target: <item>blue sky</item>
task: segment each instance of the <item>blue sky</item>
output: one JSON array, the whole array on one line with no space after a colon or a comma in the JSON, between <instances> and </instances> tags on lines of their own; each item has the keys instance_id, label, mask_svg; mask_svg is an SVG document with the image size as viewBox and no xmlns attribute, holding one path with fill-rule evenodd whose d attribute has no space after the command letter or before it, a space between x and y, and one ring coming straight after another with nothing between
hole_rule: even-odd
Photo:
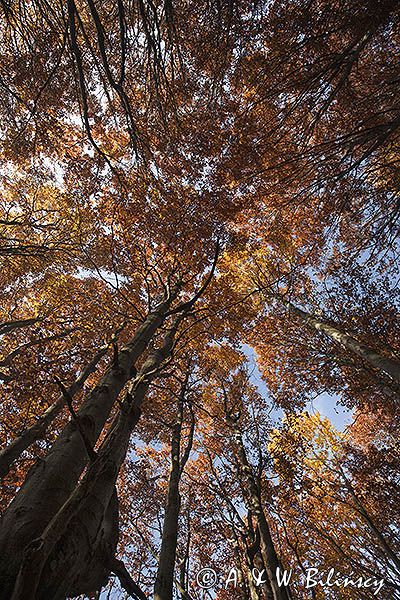
<instances>
[{"instance_id":1,"label":"blue sky","mask_svg":"<svg viewBox=\"0 0 400 600\"><path fill-rule=\"evenodd\" d=\"M353 412L339 404L339 397L326 393L322 393L306 405L306 410L311 414L318 412L323 416L329 419L336 429L342 431L352 422ZM263 397L268 397L268 390L266 385L262 378L257 365L256 355L253 349L247 345L243 345L242 349L249 361L250 366L251 378L252 383L257 386L260 393ZM278 422L283 415L283 410L276 408L270 413Z\"/></svg>"}]
</instances>

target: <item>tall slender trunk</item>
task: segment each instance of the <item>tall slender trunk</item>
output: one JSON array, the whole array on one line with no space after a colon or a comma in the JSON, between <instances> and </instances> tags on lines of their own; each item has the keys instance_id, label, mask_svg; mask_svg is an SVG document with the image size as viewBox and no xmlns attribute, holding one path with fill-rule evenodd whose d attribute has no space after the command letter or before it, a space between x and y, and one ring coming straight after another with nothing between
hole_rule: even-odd
<instances>
[{"instance_id":1,"label":"tall slender trunk","mask_svg":"<svg viewBox=\"0 0 400 600\"><path fill-rule=\"evenodd\" d=\"M154 334L163 323L172 303L180 290L177 286L165 301L160 303L147 317L139 327L130 341L118 354L118 364L114 364L109 368L96 386L85 398L78 412L79 429L75 421L69 422L55 442L44 460L38 462L29 473L23 485L4 514L0 530L0 590L8 590L20 565L24 548L34 539L40 535L73 491L84 468L88 461L87 451L82 436L82 431L90 445L94 446L108 418L115 401L126 383L134 373L134 364L143 353ZM1 599L9 596L0 594Z\"/></svg>"},{"instance_id":2,"label":"tall slender trunk","mask_svg":"<svg viewBox=\"0 0 400 600\"><path fill-rule=\"evenodd\" d=\"M355 508L359 514L363 518L371 532L379 544L382 550L387 557L395 566L398 573L400 576L400 558L393 550L380 529L375 523L375 519L369 514L365 506L356 493L350 481L345 474L344 470L340 467L339 471L345 483L345 485L355 503Z\"/></svg>"},{"instance_id":3,"label":"tall slender trunk","mask_svg":"<svg viewBox=\"0 0 400 600\"><path fill-rule=\"evenodd\" d=\"M272 589L269 580L264 579L257 587L254 585L254 581L252 569L254 568L258 570L258 573L262 573L266 570L260 550L260 531L258 527L254 529L252 520L253 516L249 510L248 515L248 530L246 544L246 550L245 561L249 575L258 600L272 600L273 598Z\"/></svg>"},{"instance_id":4,"label":"tall slender trunk","mask_svg":"<svg viewBox=\"0 0 400 600\"><path fill-rule=\"evenodd\" d=\"M268 579L262 582L258 587L257 590L262 600L273 600L273 594L271 586ZM261 574L265 568L264 562L259 548L254 557L254 567L257 568Z\"/></svg>"},{"instance_id":5,"label":"tall slender trunk","mask_svg":"<svg viewBox=\"0 0 400 600\"><path fill-rule=\"evenodd\" d=\"M260 537L260 551L271 588L274 600L290 600L291 596L289 591L285 586L279 587L276 574L278 568L282 570L282 566L277 555L267 519L264 512L261 502L259 489L251 466L248 461L241 433L236 423L234 425L234 437L236 444L237 456L243 481L243 485L246 492L245 497L247 508L255 518L259 529Z\"/></svg>"},{"instance_id":6,"label":"tall slender trunk","mask_svg":"<svg viewBox=\"0 0 400 600\"><path fill-rule=\"evenodd\" d=\"M0 453L0 478L8 474L12 464L29 446L39 439L43 438L48 428L65 406L65 398L62 394L43 414L37 421L17 437L5 448ZM70 397L73 397L76 392L81 389L88 378L95 370L99 362L106 354L110 344L105 344L96 354L81 374L67 390Z\"/></svg>"},{"instance_id":7,"label":"tall slender trunk","mask_svg":"<svg viewBox=\"0 0 400 600\"><path fill-rule=\"evenodd\" d=\"M112 567L116 542L105 544L99 535L115 491L115 486L119 471L127 454L131 432L140 418L141 406L151 382L170 353L180 319L179 317L165 337L162 346L150 354L139 373L132 382L120 410L100 448L95 459L90 464L82 479L49 523L39 539L29 544L19 565L16 583L9 581L4 595L1 591L0 598L16 600L34 599L41 600L63 600L67 597L91 593L103 585Z\"/></svg>"},{"instance_id":8,"label":"tall slender trunk","mask_svg":"<svg viewBox=\"0 0 400 600\"><path fill-rule=\"evenodd\" d=\"M254 582L254 580L252 572L252 566L248 563L246 561L245 570L245 571L247 582L249 592L249 596L250 600L260 600L260 597Z\"/></svg>"},{"instance_id":9,"label":"tall slender trunk","mask_svg":"<svg viewBox=\"0 0 400 600\"><path fill-rule=\"evenodd\" d=\"M190 597L186 590L188 586L188 568L190 552L191 542L191 533L190 514L191 513L187 512L187 520L186 524L187 528L187 535L184 554L180 561L179 572L179 584L177 584L177 588L180 593L182 600L190 600ZM190 503L190 492L189 494L189 505Z\"/></svg>"},{"instance_id":10,"label":"tall slender trunk","mask_svg":"<svg viewBox=\"0 0 400 600\"><path fill-rule=\"evenodd\" d=\"M165 508L165 512L162 535L162 541L154 590L154 600L172 600L173 594L174 571L176 556L176 550L178 534L178 522L180 509L179 478L179 463L173 463L169 479L167 500ZM179 460L173 454L172 461Z\"/></svg>"},{"instance_id":11,"label":"tall slender trunk","mask_svg":"<svg viewBox=\"0 0 400 600\"><path fill-rule=\"evenodd\" d=\"M291 312L298 316L308 325L314 329L322 332L332 340L338 343L345 348L358 356L375 368L382 371L394 380L400 383L400 361L381 354L365 344L358 341L352 336L336 327L332 326L313 315L308 313L289 302L285 302Z\"/></svg>"},{"instance_id":12,"label":"tall slender trunk","mask_svg":"<svg viewBox=\"0 0 400 600\"><path fill-rule=\"evenodd\" d=\"M154 590L154 600L172 600L173 596L174 568L175 570L176 553L178 534L178 524L180 509L180 502L179 486L182 473L189 456L191 450L194 430L194 422L192 419L191 430L188 443L182 457L181 454L181 438L183 421L184 401L189 379L189 368L188 368L178 401L177 414L176 422L173 427L171 439L171 464L167 498L163 526L162 539L155 585Z\"/></svg>"},{"instance_id":13,"label":"tall slender trunk","mask_svg":"<svg viewBox=\"0 0 400 600\"><path fill-rule=\"evenodd\" d=\"M232 545L236 568L237 578L237 584L234 592L241 598L247 598L249 592L251 600L259 600L259 599L251 574L251 568L247 560L247 556L243 557L239 540L239 535L233 522L231 526L233 537L229 542Z\"/></svg>"}]
</instances>

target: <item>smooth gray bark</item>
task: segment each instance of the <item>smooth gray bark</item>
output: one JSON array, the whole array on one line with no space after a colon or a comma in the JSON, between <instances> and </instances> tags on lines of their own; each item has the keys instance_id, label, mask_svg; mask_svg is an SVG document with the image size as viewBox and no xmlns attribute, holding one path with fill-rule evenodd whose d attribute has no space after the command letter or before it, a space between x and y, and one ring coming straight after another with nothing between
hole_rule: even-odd
<instances>
[{"instance_id":1,"label":"smooth gray bark","mask_svg":"<svg viewBox=\"0 0 400 600\"><path fill-rule=\"evenodd\" d=\"M109 416L111 410L124 385L132 377L134 364L143 353L152 338L165 319L172 302L180 291L178 287L151 312L140 326L128 344L120 350L118 357L118 365L113 364L105 373L98 384L85 398L77 414L80 421L79 430L74 421L69 422L55 442L44 460L37 463L28 475L23 485L4 514L0 530L0 599L9 600L9 592L20 566L24 549L30 542L42 534L48 524L68 499L88 461L87 452L81 434L82 429L90 445L94 446Z\"/></svg>"},{"instance_id":2,"label":"smooth gray bark","mask_svg":"<svg viewBox=\"0 0 400 600\"><path fill-rule=\"evenodd\" d=\"M355 354L375 368L383 372L397 382L400 382L400 361L381 354L367 345L360 342L350 335L334 326L330 325L318 318L297 307L291 303L285 302L289 308L291 312L298 316L308 325L312 328L323 333L346 349Z\"/></svg>"},{"instance_id":3,"label":"smooth gray bark","mask_svg":"<svg viewBox=\"0 0 400 600\"><path fill-rule=\"evenodd\" d=\"M8 586L7 594L0 597L15 600L24 600L28 598L63 600L67 597L92 592L104 584L104 573L110 572L113 556L105 557L105 564L92 564L93 550L99 548L99 532L112 500L119 471L126 455L132 430L140 418L141 406L151 382L157 374L164 361L169 355L173 346L174 338L180 319L178 318L165 337L162 346L150 354L140 371L132 381L121 408L97 454L97 458L91 463L82 479L38 539L29 544L20 565L16 582Z\"/></svg>"}]
</instances>

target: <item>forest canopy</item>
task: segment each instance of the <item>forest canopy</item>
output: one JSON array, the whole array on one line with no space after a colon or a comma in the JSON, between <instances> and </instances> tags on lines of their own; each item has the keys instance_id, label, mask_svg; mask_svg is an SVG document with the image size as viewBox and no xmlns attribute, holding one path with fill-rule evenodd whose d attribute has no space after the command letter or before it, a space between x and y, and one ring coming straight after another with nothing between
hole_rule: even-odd
<instances>
[{"instance_id":1,"label":"forest canopy","mask_svg":"<svg viewBox=\"0 0 400 600\"><path fill-rule=\"evenodd\" d=\"M166 600L330 600L400 599L399 429L400 363L398 234L400 210L400 4L392 0L197 0L0 0L0 278L2 286L0 309L0 513L0 600L64 600L68 598L124 598Z\"/></svg>"}]
</instances>

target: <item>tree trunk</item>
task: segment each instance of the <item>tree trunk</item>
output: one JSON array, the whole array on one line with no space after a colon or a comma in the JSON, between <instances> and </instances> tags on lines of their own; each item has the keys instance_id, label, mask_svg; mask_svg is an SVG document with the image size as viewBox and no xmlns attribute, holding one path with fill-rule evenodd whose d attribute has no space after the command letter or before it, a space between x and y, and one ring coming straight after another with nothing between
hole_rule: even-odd
<instances>
[{"instance_id":1,"label":"tree trunk","mask_svg":"<svg viewBox=\"0 0 400 600\"><path fill-rule=\"evenodd\" d=\"M23 559L18 567L16 583L8 581L8 586L1 598L15 600L35 599L40 600L63 600L67 597L90 593L100 588L104 583L111 570L111 562L114 557L107 551L103 562L97 557L98 550L105 547L102 542L101 533L114 491L119 471L127 452L131 433L140 418L140 409L150 384L164 361L171 351L175 335L180 319L178 319L165 337L162 346L150 354L139 373L132 382L123 404L97 454L81 480L62 507L52 519L39 539L34 540L27 546Z\"/></svg>"},{"instance_id":2,"label":"tree trunk","mask_svg":"<svg viewBox=\"0 0 400 600\"><path fill-rule=\"evenodd\" d=\"M94 446L104 426L116 399L127 381L132 377L134 364L144 351L154 334L164 321L172 302L177 296L179 288L175 288L168 298L157 306L139 327L129 343L119 352L118 363L109 368L94 389L86 396L78 413L80 428L74 420L68 424L53 445L45 459L37 463L28 475L23 485L4 515L0 532L0 598L9 599L9 591L20 566L24 549L31 541L40 536L51 520L57 513L73 491L88 460L87 451L82 436L82 430L90 446Z\"/></svg>"},{"instance_id":3,"label":"tree trunk","mask_svg":"<svg viewBox=\"0 0 400 600\"><path fill-rule=\"evenodd\" d=\"M245 562L247 570L247 576L249 580L249 584L252 600L257 598L257 600L273 600L272 588L268 579L256 587L254 583L254 579L252 571L253 568L257 569L259 573L261 573L266 570L260 549L260 531L258 527L254 530L252 519L252 514L249 510L248 517L248 524L249 526L246 543L246 551Z\"/></svg>"},{"instance_id":4,"label":"tree trunk","mask_svg":"<svg viewBox=\"0 0 400 600\"><path fill-rule=\"evenodd\" d=\"M155 586L154 591L154 600L172 600L173 596L174 568L175 566L177 540L178 534L178 522L180 507L179 480L179 474L173 465L169 479L168 494L163 525L162 540Z\"/></svg>"},{"instance_id":5,"label":"tree trunk","mask_svg":"<svg viewBox=\"0 0 400 600\"><path fill-rule=\"evenodd\" d=\"M256 519L260 535L260 551L265 567L274 600L290 600L290 592L285 586L279 587L276 574L278 568L282 570L282 566L277 555L266 517L263 509L261 503L259 490L254 476L252 468L248 461L240 430L235 423L234 428L234 436L236 443L237 455L243 480L243 486L246 492L245 500L247 508Z\"/></svg>"},{"instance_id":6,"label":"tree trunk","mask_svg":"<svg viewBox=\"0 0 400 600\"><path fill-rule=\"evenodd\" d=\"M257 592L256 591L247 559L247 556L243 557L242 554L239 540L239 536L236 530L234 523L232 523L231 526L233 537L229 542L232 544L237 574L237 585L234 593L241 598L248 598L250 593L250 600L259 600L258 594L253 592ZM250 577L248 576L250 571Z\"/></svg>"},{"instance_id":7,"label":"tree trunk","mask_svg":"<svg viewBox=\"0 0 400 600\"><path fill-rule=\"evenodd\" d=\"M295 306L289 302L285 302L290 309L291 312L298 316L308 325L314 329L322 332L332 340L338 343L343 347L360 357L376 369L382 371L394 380L400 383L400 361L391 358L383 355L377 352L368 346L356 340L355 338L339 329L328 324L314 316Z\"/></svg>"},{"instance_id":8,"label":"tree trunk","mask_svg":"<svg viewBox=\"0 0 400 600\"><path fill-rule=\"evenodd\" d=\"M252 567L248 564L246 564L245 568L246 576L249 592L249 596L250 600L260 600L260 597L254 582L252 571Z\"/></svg>"},{"instance_id":9,"label":"tree trunk","mask_svg":"<svg viewBox=\"0 0 400 600\"><path fill-rule=\"evenodd\" d=\"M273 594L271 586L269 581L267 578L267 582L261 583L257 589L260 596L262 600L273 600ZM265 569L264 562L259 549L256 553L253 560L255 568L257 568L261 572Z\"/></svg>"},{"instance_id":10,"label":"tree trunk","mask_svg":"<svg viewBox=\"0 0 400 600\"><path fill-rule=\"evenodd\" d=\"M350 481L345 474L343 469L340 466L340 473L345 483L345 485L355 503L354 507L364 520L386 556L393 564L395 566L398 573L400 576L400 558L393 550L380 529L376 525L373 518L372 518L356 493Z\"/></svg>"},{"instance_id":11,"label":"tree trunk","mask_svg":"<svg viewBox=\"0 0 400 600\"><path fill-rule=\"evenodd\" d=\"M0 479L8 474L12 464L29 446L39 439L43 438L48 428L65 406L65 398L62 394L55 403L53 403L36 422L25 430L22 434L17 437L5 448L0 453ZM102 347L85 369L72 385L67 390L70 397L73 397L76 392L81 389L88 378L95 370L100 360L108 352L109 344Z\"/></svg>"},{"instance_id":12,"label":"tree trunk","mask_svg":"<svg viewBox=\"0 0 400 600\"><path fill-rule=\"evenodd\" d=\"M183 469L191 452L194 426L193 420L189 438L189 442L181 459L181 438L183 419L184 401L190 373L188 368L178 401L177 414L177 419L172 431L171 442L171 464L168 489L167 502L166 502L161 545L156 580L154 590L154 600L172 600L173 596L174 571L175 567L177 542L178 536L178 524L180 509L180 502L179 485Z\"/></svg>"}]
</instances>

